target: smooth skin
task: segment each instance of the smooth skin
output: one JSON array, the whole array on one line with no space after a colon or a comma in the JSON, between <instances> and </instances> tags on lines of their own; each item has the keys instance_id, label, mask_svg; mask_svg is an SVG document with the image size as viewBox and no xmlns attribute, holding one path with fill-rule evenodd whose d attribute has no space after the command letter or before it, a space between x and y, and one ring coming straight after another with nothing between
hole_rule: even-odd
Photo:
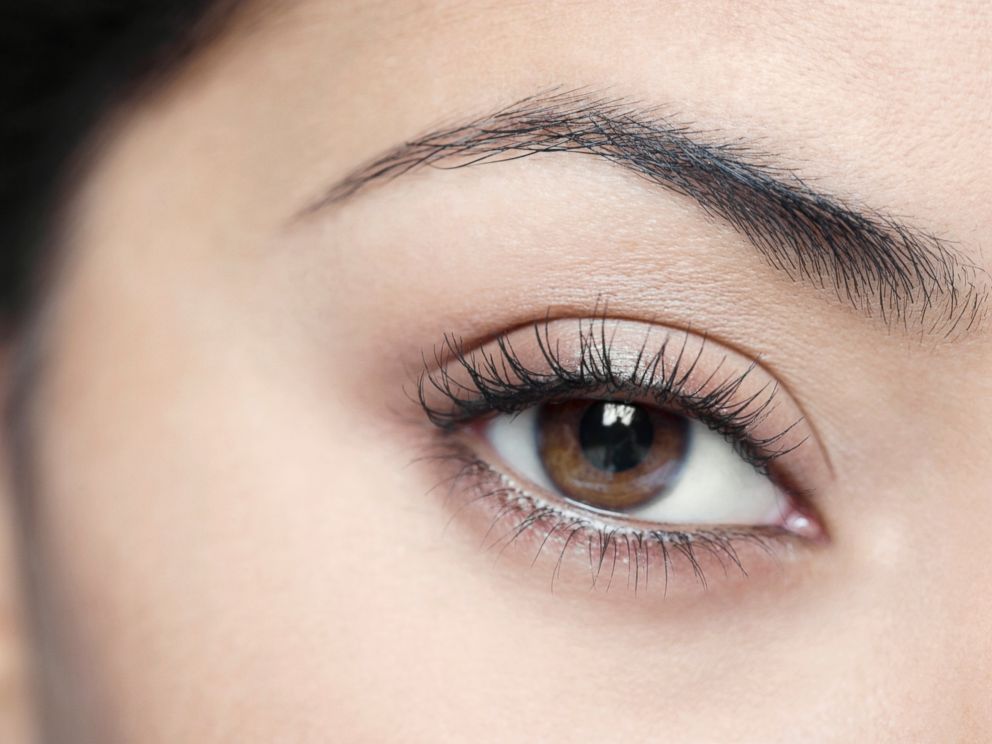
<instances>
[{"instance_id":1,"label":"smooth skin","mask_svg":"<svg viewBox=\"0 0 992 744\"><path fill-rule=\"evenodd\" d=\"M478 115L554 86L605 91L656 105L703 130L748 138L825 191L890 212L942 237L991 272L992 9L984 2L429 3L299 1L252 6L170 83L106 124L97 154L74 196L62 265L38 327L39 376L30 413L30 513L23 566L31 564L32 625L44 650L46 728L53 741L153 742L981 742L992 732L992 323L945 341L862 318L828 292L790 282L765 264L744 239L691 204L592 158L547 156L482 168L421 172L304 219L297 215L333 182L378 153L446 120ZM409 385L422 357L447 332L480 338L544 316L549 307L589 317L605 297L611 314L705 332L767 365L801 406L833 471L815 495L831 539L748 581L660 601L617 593L550 592L547 575L479 549L480 535L429 490L443 475L416 459L432 434L410 421Z\"/></svg>"}]
</instances>

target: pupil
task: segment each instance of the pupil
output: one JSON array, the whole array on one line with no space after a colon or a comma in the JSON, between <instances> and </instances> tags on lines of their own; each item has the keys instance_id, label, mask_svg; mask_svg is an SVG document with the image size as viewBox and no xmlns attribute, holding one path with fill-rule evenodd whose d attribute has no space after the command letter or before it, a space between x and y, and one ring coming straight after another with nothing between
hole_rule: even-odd
<instances>
[{"instance_id":1,"label":"pupil","mask_svg":"<svg viewBox=\"0 0 992 744\"><path fill-rule=\"evenodd\" d=\"M655 437L649 414L641 407L612 402L599 402L591 405L583 415L579 427L579 442L584 456L596 468L609 472L621 472L638 466L647 456Z\"/></svg>"}]
</instances>

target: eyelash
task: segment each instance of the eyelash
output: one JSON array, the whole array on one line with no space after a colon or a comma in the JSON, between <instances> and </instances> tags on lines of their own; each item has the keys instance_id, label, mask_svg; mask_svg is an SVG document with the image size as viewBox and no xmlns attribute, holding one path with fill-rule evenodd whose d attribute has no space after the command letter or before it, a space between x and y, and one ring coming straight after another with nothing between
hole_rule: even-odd
<instances>
[{"instance_id":1,"label":"eyelash","mask_svg":"<svg viewBox=\"0 0 992 744\"><path fill-rule=\"evenodd\" d=\"M635 593L647 589L652 566L660 565L664 579L663 594L667 596L670 577L680 571L682 562L702 589L708 589L709 583L708 557L726 577L733 568L746 578L749 574L739 550L744 546L756 548L769 558L776 558L783 543L796 541L796 536L779 527L726 528L681 530L641 528L615 525L566 511L529 494L462 444L452 443L439 453L426 458L457 463L458 470L443 482L449 483L449 495L461 487L471 494L467 505L495 499L496 505L483 539L483 548L494 550L498 556L527 534L534 537L538 547L530 562L532 567L550 545L558 544L558 555L550 578L553 592L570 548L587 554L593 589L607 575L606 592L613 586L618 564L627 567L625 585ZM507 529L501 537L489 540L497 526L508 521Z\"/></svg>"},{"instance_id":2,"label":"eyelash","mask_svg":"<svg viewBox=\"0 0 992 744\"><path fill-rule=\"evenodd\" d=\"M757 363L713 385L722 366L722 360L702 383L690 381L706 347L706 339L690 357L685 354L690 333L686 332L674 362L666 363L669 337L651 354L646 337L631 370L619 373L613 361L612 336L607 333L608 320L603 314L579 329L579 360L567 365L550 337L550 318L532 324L532 331L547 370L533 370L516 354L506 333L492 340L493 351L467 351L461 339L448 333L418 379L416 397L429 421L442 431L441 448L429 458L454 463L457 471L449 479L449 495L460 489L470 493L469 503L495 502L484 543L500 524L509 522L506 534L487 545L501 553L524 535L537 536L538 547L532 565L549 544L558 543L559 553L552 576L553 588L568 551L585 545L594 587L602 574L608 573L611 586L618 562L628 566L627 584L636 592L646 582L653 556L661 562L667 594L669 574L683 561L701 587L707 588L707 556L726 575L731 568L748 575L738 551L742 545L752 546L773 557L778 546L794 541L796 535L779 526L674 530L620 525L555 506L546 499L531 494L485 460L458 436L466 428L497 414L515 414L536 405L585 397L601 397L650 403L696 419L724 437L737 453L760 472L778 482L785 478L773 468L774 461L801 446L805 440L785 447L782 442L801 419L774 434L759 437L754 431L774 409L778 386L769 384L737 401L741 389L757 367ZM466 377L460 380L452 370L460 370ZM790 493L807 496L790 487Z\"/></svg>"},{"instance_id":3,"label":"eyelash","mask_svg":"<svg viewBox=\"0 0 992 744\"><path fill-rule=\"evenodd\" d=\"M446 432L493 414L515 414L535 405L597 395L627 401L645 400L697 419L727 440L741 457L767 476L770 463L800 446L802 442L781 449L777 445L798 424L798 420L774 435L759 438L753 431L774 406L778 386L764 387L737 403L730 405L756 367L755 362L739 375L731 375L706 393L701 393L719 373L719 365L702 384L692 385L688 382L706 349L705 339L690 361L685 359L687 332L675 363L666 368L667 337L656 352L647 355L648 339L643 343L632 371L618 376L611 360L612 344L607 337L607 318L601 317L589 322L588 328L580 331L580 358L577 371L564 364L556 347L551 343L548 319L531 327L549 371L531 370L515 353L506 333L493 339L498 353L466 352L461 339L446 333L441 348L433 353L436 369L422 371L417 386L417 399L431 423ZM447 371L452 363L466 372L473 387L468 387ZM440 393L447 407L443 409L429 402L429 388Z\"/></svg>"}]
</instances>

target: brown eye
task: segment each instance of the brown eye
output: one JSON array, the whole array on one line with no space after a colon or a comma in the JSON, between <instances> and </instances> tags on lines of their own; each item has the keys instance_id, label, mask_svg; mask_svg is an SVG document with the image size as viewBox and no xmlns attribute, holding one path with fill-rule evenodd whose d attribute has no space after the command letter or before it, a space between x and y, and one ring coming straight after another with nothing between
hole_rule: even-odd
<instances>
[{"instance_id":1,"label":"brown eye","mask_svg":"<svg viewBox=\"0 0 992 744\"><path fill-rule=\"evenodd\" d=\"M683 417L648 406L614 401L577 400L559 404L545 404L538 413L537 432L539 456L544 469L551 481L569 499L599 509L621 511L641 506L662 496L677 479L688 449L688 421Z\"/></svg>"}]
</instances>

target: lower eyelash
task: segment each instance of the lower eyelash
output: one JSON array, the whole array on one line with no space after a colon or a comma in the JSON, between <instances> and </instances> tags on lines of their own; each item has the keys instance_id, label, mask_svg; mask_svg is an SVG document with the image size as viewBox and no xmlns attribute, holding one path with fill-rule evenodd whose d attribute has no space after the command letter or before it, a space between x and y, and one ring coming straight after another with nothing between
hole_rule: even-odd
<instances>
[{"instance_id":1,"label":"lower eyelash","mask_svg":"<svg viewBox=\"0 0 992 744\"><path fill-rule=\"evenodd\" d=\"M628 525L614 525L598 517L548 503L545 499L531 495L460 442L447 440L440 451L424 459L448 462L456 471L437 486L448 484L448 500L461 499L452 520L464 509L476 507L488 518L488 526L483 528L482 549L494 552L497 559L513 547L528 542L532 543L531 566L556 549L550 583L553 592L570 556L587 557L590 588L607 591L621 584L635 594L647 590L653 576L662 575L662 595L667 595L670 580L687 574L703 591L709 587L711 570L717 570L724 579L736 574L745 579L748 575L742 550L758 550L766 557L777 559L784 549L799 540L787 530L776 526L703 528L682 530L642 529Z\"/></svg>"}]
</instances>

